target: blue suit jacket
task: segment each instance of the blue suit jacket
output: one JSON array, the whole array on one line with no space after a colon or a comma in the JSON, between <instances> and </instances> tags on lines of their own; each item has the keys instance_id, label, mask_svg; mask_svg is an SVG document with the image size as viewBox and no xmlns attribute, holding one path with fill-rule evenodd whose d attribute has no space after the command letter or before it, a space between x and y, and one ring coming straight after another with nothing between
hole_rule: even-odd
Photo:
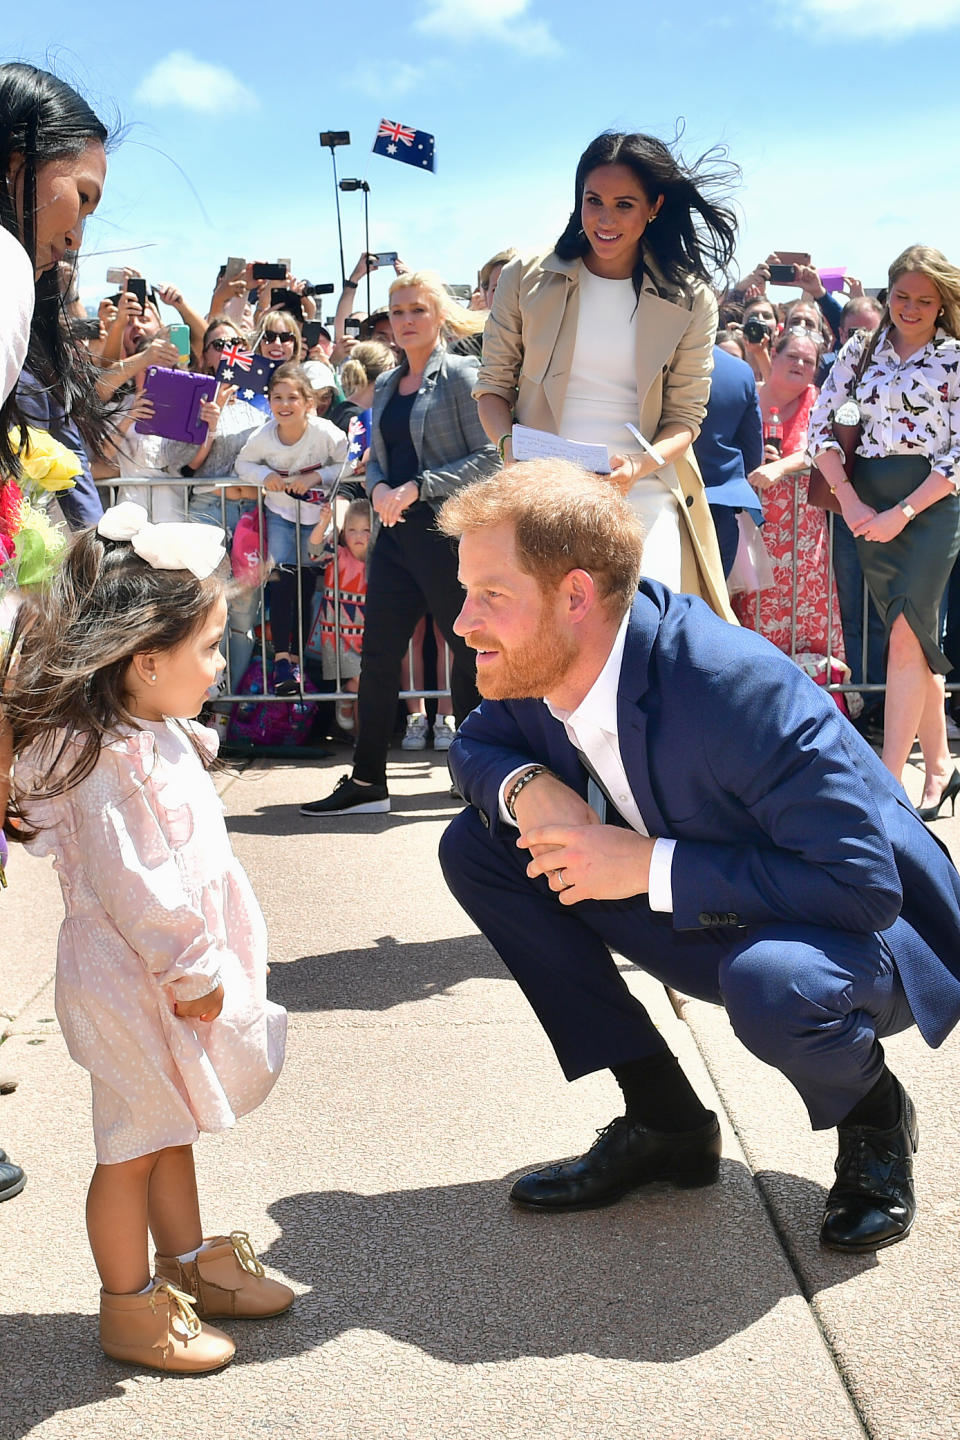
<instances>
[{"instance_id":1,"label":"blue suit jacket","mask_svg":"<svg viewBox=\"0 0 960 1440\"><path fill-rule=\"evenodd\" d=\"M793 922L859 932L886 931L915 1018L928 1043L939 1045L960 1016L960 877L943 847L924 826L901 788L823 690L761 636L723 622L700 600L644 580L633 606L625 644L618 699L619 744L629 783L650 835L677 839L672 866L674 929ZM542 762L584 797L588 778L562 726L539 700L484 702L464 722L448 757L456 783L490 828L500 828L498 796L505 775L526 761Z\"/></svg>"},{"instance_id":2,"label":"blue suit jacket","mask_svg":"<svg viewBox=\"0 0 960 1440\"><path fill-rule=\"evenodd\" d=\"M715 346L713 352L714 366L709 400L699 435L692 446L699 465L710 504L721 503L748 510L759 525L763 518L759 499L746 480L746 476L762 463L764 450L762 420L757 389L752 370L745 362Z\"/></svg>"}]
</instances>

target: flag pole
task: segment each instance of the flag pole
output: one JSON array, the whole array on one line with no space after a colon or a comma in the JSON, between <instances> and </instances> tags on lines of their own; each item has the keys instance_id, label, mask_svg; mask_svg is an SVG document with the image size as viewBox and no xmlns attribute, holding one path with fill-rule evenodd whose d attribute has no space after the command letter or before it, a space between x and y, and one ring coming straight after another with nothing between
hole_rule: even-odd
<instances>
[{"instance_id":1,"label":"flag pole","mask_svg":"<svg viewBox=\"0 0 960 1440\"><path fill-rule=\"evenodd\" d=\"M339 186L336 159L336 147L350 144L350 135L348 131L319 132L320 145L324 148L330 148L333 168L335 199L336 208L342 287L345 283L346 277L340 205L339 198Z\"/></svg>"}]
</instances>

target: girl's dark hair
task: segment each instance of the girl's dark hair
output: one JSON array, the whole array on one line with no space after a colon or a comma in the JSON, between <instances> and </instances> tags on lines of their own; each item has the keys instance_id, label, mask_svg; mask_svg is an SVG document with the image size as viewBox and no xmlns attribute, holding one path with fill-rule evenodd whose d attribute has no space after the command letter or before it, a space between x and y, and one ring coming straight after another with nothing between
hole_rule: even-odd
<instances>
[{"instance_id":1,"label":"girl's dark hair","mask_svg":"<svg viewBox=\"0 0 960 1440\"><path fill-rule=\"evenodd\" d=\"M267 392L268 397L272 394L275 387L278 383L285 382L289 383L299 390L301 394L308 404L312 404L314 399L314 392L308 373L300 363L294 360L285 362L278 366L272 373L268 381Z\"/></svg>"},{"instance_id":2,"label":"girl's dark hair","mask_svg":"<svg viewBox=\"0 0 960 1440\"><path fill-rule=\"evenodd\" d=\"M130 661L136 653L174 649L201 624L225 589L217 573L200 582L189 571L156 570L134 552L129 542L104 539L93 527L73 535L63 563L46 590L23 599L0 668L0 690L16 756L35 744L41 747L40 777L33 789L34 798L60 795L81 783L96 766L104 739L116 732L117 725L139 726L130 713L125 685ZM11 802L10 814L22 822L7 831L12 839L32 838L22 795Z\"/></svg>"},{"instance_id":3,"label":"girl's dark hair","mask_svg":"<svg viewBox=\"0 0 960 1440\"><path fill-rule=\"evenodd\" d=\"M67 156L79 155L90 141L108 142L108 130L78 93L52 74L23 63L0 64L0 224L21 242L32 262L36 261L37 174L44 165ZM106 436L105 409L95 390L96 372L83 348L71 338L66 327L58 266L42 273L35 285L35 303L26 366L41 386L48 388L76 421L90 446L98 449ZM16 476L20 473L16 443L11 443L7 430L26 424L16 400L16 386L0 408L0 468ZM19 222L13 186L6 184L12 157L23 156L23 223Z\"/></svg>"},{"instance_id":4,"label":"girl's dark hair","mask_svg":"<svg viewBox=\"0 0 960 1440\"><path fill-rule=\"evenodd\" d=\"M725 150L718 146L701 157L689 168L663 141L649 135L605 132L592 141L580 158L576 171L574 207L569 222L554 248L563 261L583 257L590 247L580 219L586 178L598 166L619 164L630 168L651 204L662 194L664 200L654 223L648 224L641 241L632 283L639 298L645 274L658 283L646 263L650 258L671 290L689 298L693 280L710 286L725 278L735 252L736 218L732 209L709 199L706 191L731 184L739 175L739 169L726 160Z\"/></svg>"}]
</instances>

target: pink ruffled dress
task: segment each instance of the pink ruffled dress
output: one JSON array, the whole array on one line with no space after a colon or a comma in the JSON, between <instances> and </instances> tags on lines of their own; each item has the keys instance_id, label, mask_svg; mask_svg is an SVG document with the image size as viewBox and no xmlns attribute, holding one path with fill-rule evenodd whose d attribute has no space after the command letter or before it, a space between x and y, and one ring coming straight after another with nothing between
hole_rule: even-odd
<instances>
[{"instance_id":1,"label":"pink ruffled dress","mask_svg":"<svg viewBox=\"0 0 960 1440\"><path fill-rule=\"evenodd\" d=\"M30 803L31 777L37 757L29 753L17 760L14 783L40 833L27 847L34 855L54 854L66 908L57 955L56 1013L71 1056L91 1073L96 1154L99 1163L119 1163L166 1147L194 1143L200 1131L223 1131L266 1098L283 1064L287 1012L266 998L267 935L263 917L247 877L232 852L219 797L189 737L177 722L141 722L142 730L126 730L104 746L95 769L79 786L53 799ZM208 1023L176 1017L173 1004L207 995L221 981L225 991L221 1016ZM198 724L183 721L204 748L215 755L219 737Z\"/></svg>"}]
</instances>

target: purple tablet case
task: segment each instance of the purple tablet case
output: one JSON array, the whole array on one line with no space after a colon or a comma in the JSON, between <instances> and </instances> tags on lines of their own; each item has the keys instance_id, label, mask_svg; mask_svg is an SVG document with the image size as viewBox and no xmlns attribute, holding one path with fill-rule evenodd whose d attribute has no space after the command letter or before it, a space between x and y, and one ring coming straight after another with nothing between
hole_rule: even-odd
<instances>
[{"instance_id":1,"label":"purple tablet case","mask_svg":"<svg viewBox=\"0 0 960 1440\"><path fill-rule=\"evenodd\" d=\"M146 372L144 391L154 404L155 412L151 419L140 419L135 424L136 433L158 436L199 446L206 440L208 426L198 418L200 406L204 399L212 399L216 391L215 378L179 370L150 366Z\"/></svg>"}]
</instances>

